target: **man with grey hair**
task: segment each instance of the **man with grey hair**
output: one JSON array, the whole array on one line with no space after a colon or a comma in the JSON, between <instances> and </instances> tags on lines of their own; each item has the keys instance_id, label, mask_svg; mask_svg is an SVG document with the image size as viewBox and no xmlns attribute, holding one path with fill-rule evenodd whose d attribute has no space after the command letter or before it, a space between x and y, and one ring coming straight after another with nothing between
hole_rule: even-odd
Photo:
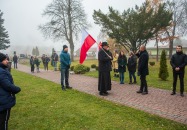
<instances>
[{"instance_id":1,"label":"man with grey hair","mask_svg":"<svg viewBox=\"0 0 187 130\"><path fill-rule=\"evenodd\" d=\"M142 93L142 95L148 94L148 90L147 85L146 76L149 75L149 71L148 66L149 56L147 50L146 52L146 48L145 45L141 45L139 50L136 54L136 55L139 59L138 64L138 76L140 76L141 85L140 86L140 90L136 92L138 93Z\"/></svg>"}]
</instances>

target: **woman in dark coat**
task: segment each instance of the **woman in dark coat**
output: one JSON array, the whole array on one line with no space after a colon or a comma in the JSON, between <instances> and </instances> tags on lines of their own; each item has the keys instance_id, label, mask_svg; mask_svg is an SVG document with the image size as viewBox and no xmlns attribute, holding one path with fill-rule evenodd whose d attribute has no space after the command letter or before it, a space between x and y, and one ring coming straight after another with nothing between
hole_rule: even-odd
<instances>
[{"instance_id":1,"label":"woman in dark coat","mask_svg":"<svg viewBox=\"0 0 187 130\"><path fill-rule=\"evenodd\" d=\"M100 95L104 96L108 95L108 90L111 90L111 81L110 72L112 69L111 63L112 59L112 54L109 50L108 44L107 42L103 42L102 44L102 48L99 52L98 54L99 66L99 74L98 89Z\"/></svg>"},{"instance_id":2,"label":"woman in dark coat","mask_svg":"<svg viewBox=\"0 0 187 130\"><path fill-rule=\"evenodd\" d=\"M135 75L137 63L137 59L136 54L135 56L133 52L130 52L130 57L128 58L128 62L127 66L128 68L130 81L129 84L132 84L132 76L134 80L133 84L134 83L138 83L136 81L136 76Z\"/></svg>"},{"instance_id":3,"label":"woman in dark coat","mask_svg":"<svg viewBox=\"0 0 187 130\"><path fill-rule=\"evenodd\" d=\"M118 69L120 77L120 84L124 84L124 74L126 71L127 59L123 51L120 51L120 53L118 59Z\"/></svg>"},{"instance_id":4,"label":"woman in dark coat","mask_svg":"<svg viewBox=\"0 0 187 130\"><path fill-rule=\"evenodd\" d=\"M11 108L16 104L16 99L15 94L16 94L22 90L19 87L15 86L13 80L12 76L8 70L7 71L8 65L8 61L6 55L5 55L2 53L0 53L0 130L8 130L8 122L10 115Z\"/></svg>"},{"instance_id":5,"label":"woman in dark coat","mask_svg":"<svg viewBox=\"0 0 187 130\"><path fill-rule=\"evenodd\" d=\"M35 63L34 58L35 57L31 56L30 60L31 72L34 73L34 65Z\"/></svg>"}]
</instances>

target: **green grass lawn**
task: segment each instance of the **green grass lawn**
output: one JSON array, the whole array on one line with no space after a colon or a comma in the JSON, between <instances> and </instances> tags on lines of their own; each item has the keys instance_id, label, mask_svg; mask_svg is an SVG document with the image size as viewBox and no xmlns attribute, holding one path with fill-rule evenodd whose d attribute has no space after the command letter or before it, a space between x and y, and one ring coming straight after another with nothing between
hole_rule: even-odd
<instances>
[{"instance_id":1,"label":"green grass lawn","mask_svg":"<svg viewBox=\"0 0 187 130\"><path fill-rule=\"evenodd\" d=\"M148 86L162 89L172 90L173 78L172 70L168 59L167 66L168 64L169 78L168 77L167 81L164 81L158 78L159 70L159 62L156 62L154 66L150 66L149 64L149 75L147 76L147 80ZM84 60L86 61L82 64L89 67L93 64L94 64L98 65L98 61L96 60ZM96 71L91 71L93 72L89 72L83 75L94 77L98 78L96 77L98 77L98 72ZM128 83L129 83L129 77L128 70L125 74L125 82ZM186 71L184 79L184 81L185 87L187 84L187 68L186 66ZM111 72L111 77L113 81L118 81L119 83L119 78L112 77L114 76L113 72ZM79 61L75 61L73 62L72 62L71 66L75 66L75 65L79 64ZM177 86L177 90L178 92L180 87L179 83L180 83L178 79ZM140 84L140 81L138 75L137 77L137 81L138 83L136 84ZM53 70L52 69L54 68L50 65L52 64L49 64L49 69ZM40 68L43 68L43 64L41 62ZM148 61L155 61L155 59L151 59ZM187 92L187 88L185 88L185 90L183 91ZM28 64L29 63L25 64L28 65Z\"/></svg>"},{"instance_id":2,"label":"green grass lawn","mask_svg":"<svg viewBox=\"0 0 187 130\"><path fill-rule=\"evenodd\" d=\"M110 102L91 95L90 95L73 90L62 91L59 84L54 83L16 70L12 70L12 74L16 85L21 86L22 91L17 95L17 102L16 106L12 108L9 124L9 129L12 130L123 130L127 129L134 130L187 130L187 125L185 125L172 121L153 115L131 108L113 103Z\"/></svg>"}]
</instances>

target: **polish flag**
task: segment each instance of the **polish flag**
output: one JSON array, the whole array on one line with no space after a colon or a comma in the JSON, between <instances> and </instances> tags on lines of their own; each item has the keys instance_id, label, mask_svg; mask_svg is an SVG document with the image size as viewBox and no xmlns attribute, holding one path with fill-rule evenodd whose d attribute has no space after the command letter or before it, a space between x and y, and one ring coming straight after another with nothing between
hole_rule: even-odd
<instances>
[{"instance_id":1,"label":"polish flag","mask_svg":"<svg viewBox=\"0 0 187 130\"><path fill-rule=\"evenodd\" d=\"M80 50L80 61L79 61L81 65L83 63L86 58L87 52L94 43L96 43L96 42L92 37L89 33L88 35L88 31L87 33L84 29L82 32L82 43L81 41L82 45L82 46Z\"/></svg>"}]
</instances>

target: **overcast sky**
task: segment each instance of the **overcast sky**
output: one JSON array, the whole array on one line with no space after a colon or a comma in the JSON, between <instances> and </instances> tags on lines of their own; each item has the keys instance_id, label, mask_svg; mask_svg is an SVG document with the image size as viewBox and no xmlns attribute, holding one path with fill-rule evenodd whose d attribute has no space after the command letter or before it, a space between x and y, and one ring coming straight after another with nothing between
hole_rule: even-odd
<instances>
[{"instance_id":1,"label":"overcast sky","mask_svg":"<svg viewBox=\"0 0 187 130\"><path fill-rule=\"evenodd\" d=\"M4 13L3 18L4 19L5 19L4 25L10 37L11 45L17 45L34 46L38 45L39 46L48 46L53 47L57 50L62 47L62 45L66 44L68 42L64 41L55 42L52 40L46 40L38 29L38 25L43 24L45 23L47 19L46 18L41 16L41 15L48 4L52 2L52 0L0 0L0 10ZM125 9L127 9L135 6L136 5L140 5L146 0L83 0L83 5L86 13L87 15L88 21L92 26L93 27L86 31L88 31L97 41L97 35L98 37L100 31L100 27L97 25L95 25L92 16L94 10L96 10L100 9L107 14L108 10L108 6L112 6L113 8L118 10L121 12ZM81 41L80 37L78 42ZM76 45L76 49L78 48Z\"/></svg>"}]
</instances>

